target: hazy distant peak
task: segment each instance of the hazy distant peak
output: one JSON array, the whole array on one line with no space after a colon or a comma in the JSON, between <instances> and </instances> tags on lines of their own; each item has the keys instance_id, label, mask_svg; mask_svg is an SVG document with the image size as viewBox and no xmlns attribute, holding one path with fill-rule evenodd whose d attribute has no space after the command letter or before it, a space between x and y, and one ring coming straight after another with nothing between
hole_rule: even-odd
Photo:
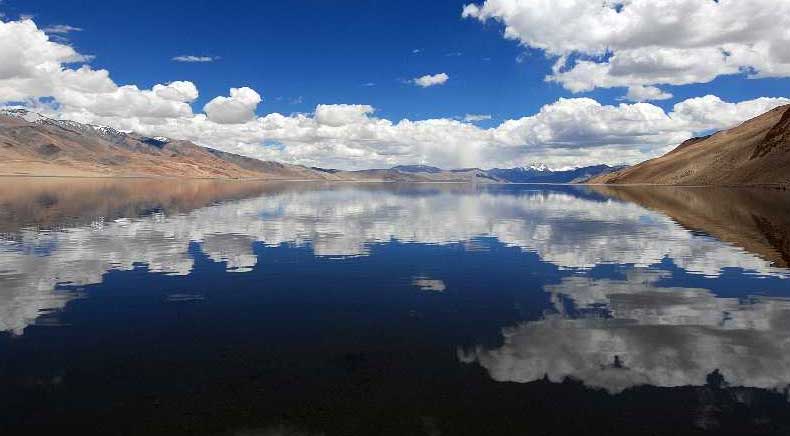
<instances>
[{"instance_id":1,"label":"hazy distant peak","mask_svg":"<svg viewBox=\"0 0 790 436\"><path fill-rule=\"evenodd\" d=\"M442 171L440 168L426 165L401 165L390 168L399 172L414 173L438 173Z\"/></svg>"}]
</instances>

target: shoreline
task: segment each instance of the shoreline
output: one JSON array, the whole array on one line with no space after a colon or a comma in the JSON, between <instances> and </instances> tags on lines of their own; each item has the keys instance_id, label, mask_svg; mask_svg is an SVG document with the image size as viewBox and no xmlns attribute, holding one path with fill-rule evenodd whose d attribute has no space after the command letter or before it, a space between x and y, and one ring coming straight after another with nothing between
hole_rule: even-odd
<instances>
[{"instance_id":1,"label":"shoreline","mask_svg":"<svg viewBox=\"0 0 790 436\"><path fill-rule=\"evenodd\" d=\"M134 176L118 175L109 176L89 175L43 175L21 174L0 174L0 179L7 178L60 179L78 179L101 180L210 180L234 182L314 182L341 183L409 183L432 184L475 184L468 181L419 181L397 180L367 180L329 179L287 179L265 178L241 178L219 177L179 176L167 176L145 175ZM483 183L486 185L500 185L509 183Z\"/></svg>"},{"instance_id":2,"label":"shoreline","mask_svg":"<svg viewBox=\"0 0 790 436\"><path fill-rule=\"evenodd\" d=\"M49 179L132 180L208 180L246 182L297 182L356 183L396 183L423 184L458 184L481 185L517 185L584 186L601 186L614 188L623 187L655 187L678 188L739 188L787 190L790 185L778 183L766 184L732 185L679 185L644 183L629 183L629 184L552 182L496 182L478 183L462 180L427 180L382 180L314 179L242 178L224 177L176 176L141 175L55 175L33 174L0 174L0 179L18 178Z\"/></svg>"}]
</instances>

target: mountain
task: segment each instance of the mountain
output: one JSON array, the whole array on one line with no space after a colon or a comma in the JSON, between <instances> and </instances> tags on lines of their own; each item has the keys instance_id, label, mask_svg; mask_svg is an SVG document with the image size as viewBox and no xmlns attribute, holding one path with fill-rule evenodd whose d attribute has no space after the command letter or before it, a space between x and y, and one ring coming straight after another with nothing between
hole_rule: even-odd
<instances>
[{"instance_id":1,"label":"mountain","mask_svg":"<svg viewBox=\"0 0 790 436\"><path fill-rule=\"evenodd\" d=\"M442 169L436 167L424 165L401 165L390 168L393 170L408 173L428 173L433 174L442 172Z\"/></svg>"},{"instance_id":2,"label":"mountain","mask_svg":"<svg viewBox=\"0 0 790 436\"><path fill-rule=\"evenodd\" d=\"M390 181L413 182L453 182L476 183L501 183L503 181L489 175L486 171L474 168L466 169L430 171L403 171L395 168L386 169L377 169L341 172L337 173L346 180L375 180Z\"/></svg>"},{"instance_id":3,"label":"mountain","mask_svg":"<svg viewBox=\"0 0 790 436\"><path fill-rule=\"evenodd\" d=\"M353 171L300 166L260 160L197 145L191 142L160 137L149 137L130 132L122 132L106 126L97 126L65 120L52 119L24 109L0 109L0 175L119 177L170 177L290 180L419 182L492 183L570 183L619 169L603 165L594 166L564 171L554 171L542 167L484 170L477 168L469 168L448 170L426 165L401 165L390 168Z\"/></svg>"},{"instance_id":4,"label":"mountain","mask_svg":"<svg viewBox=\"0 0 790 436\"><path fill-rule=\"evenodd\" d=\"M599 184L636 184L744 186L753 185L790 185L790 104L774 109L728 130L721 131L709 136L689 139L665 155L613 173L592 178L586 183Z\"/></svg>"},{"instance_id":5,"label":"mountain","mask_svg":"<svg viewBox=\"0 0 790 436\"><path fill-rule=\"evenodd\" d=\"M623 169L624 166L613 167L606 165L595 165L569 170L555 171L545 168L537 168L533 167L505 169L496 168L487 171L489 175L508 182L515 183L575 183Z\"/></svg>"},{"instance_id":6,"label":"mountain","mask_svg":"<svg viewBox=\"0 0 790 436\"><path fill-rule=\"evenodd\" d=\"M147 137L133 133L120 132L112 128L51 119L23 109L9 110L0 110L0 174L11 175L100 176L159 176L182 177L232 178L293 179L331 179L335 177L305 167L258 160L199 146L188 141L171 140L160 137Z\"/></svg>"},{"instance_id":7,"label":"mountain","mask_svg":"<svg viewBox=\"0 0 790 436\"><path fill-rule=\"evenodd\" d=\"M457 177L462 175L466 178L492 182L507 183L574 183L589 179L593 177L619 170L626 167L622 166L613 167L606 165L597 165L568 170L556 171L543 167L497 168L486 170L471 168L448 170L443 170L437 167L422 165L401 165L390 168L390 170L411 175L430 175L435 178L448 173ZM388 171L386 170L371 170L375 171Z\"/></svg>"},{"instance_id":8,"label":"mountain","mask_svg":"<svg viewBox=\"0 0 790 436\"><path fill-rule=\"evenodd\" d=\"M596 165L569 170L554 171L544 167L525 167L506 169L495 168L488 171L489 174L502 180L512 183L574 183L622 169L623 166L612 167L607 165Z\"/></svg>"},{"instance_id":9,"label":"mountain","mask_svg":"<svg viewBox=\"0 0 790 436\"><path fill-rule=\"evenodd\" d=\"M110 127L89 125L72 121L51 119L25 109L1 109L0 114L0 175L138 177L175 177L286 180L456 182L493 183L498 180L477 169L446 171L437 168L420 166L404 166L391 169L354 171L345 171L292 165L255 159L200 146L188 141L174 140L162 137L149 137L129 132L121 132Z\"/></svg>"}]
</instances>

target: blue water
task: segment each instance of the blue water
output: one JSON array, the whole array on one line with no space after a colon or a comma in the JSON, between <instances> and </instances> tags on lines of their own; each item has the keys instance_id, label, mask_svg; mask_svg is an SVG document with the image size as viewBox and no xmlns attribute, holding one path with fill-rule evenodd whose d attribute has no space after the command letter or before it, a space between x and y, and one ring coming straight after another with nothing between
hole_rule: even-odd
<instances>
[{"instance_id":1,"label":"blue water","mask_svg":"<svg viewBox=\"0 0 790 436\"><path fill-rule=\"evenodd\" d=\"M0 192L0 426L5 435L77 430L89 434L257 434L272 435L427 434L676 434L680 432L786 434L790 429L790 276L788 250L787 194L779 192L676 189L632 193L581 187L521 185L357 184L4 179Z\"/></svg>"}]
</instances>

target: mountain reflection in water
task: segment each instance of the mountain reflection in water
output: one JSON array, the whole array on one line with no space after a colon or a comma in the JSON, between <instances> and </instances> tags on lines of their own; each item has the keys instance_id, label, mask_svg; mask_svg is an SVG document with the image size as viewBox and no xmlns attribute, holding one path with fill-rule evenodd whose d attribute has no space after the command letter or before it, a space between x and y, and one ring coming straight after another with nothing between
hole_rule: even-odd
<instances>
[{"instance_id":1,"label":"mountain reflection in water","mask_svg":"<svg viewBox=\"0 0 790 436\"><path fill-rule=\"evenodd\" d=\"M233 182L229 181L8 179L0 185L0 386L8 391L0 406L17 412L0 419L0 426L25 426L33 416L47 416L44 425L78 421L78 410L92 410L106 426L142 414L149 418L130 427L143 432L212 433L258 428L320 434L386 433L457 434L492 428L493 414L502 418L500 433L518 433L514 415L529 409L533 420L551 421L550 402L589 408L590 416L552 424L586 428L585 418L598 421L628 408L634 421L615 421L613 432L652 422L650 415L662 410L668 426L685 425L697 429L761 429L766 433L788 428L786 392L790 379L790 274L789 270L790 196L785 192L687 188L628 188L513 185L506 186ZM493 403L487 416L469 412L468 394ZM665 404L672 394L686 402ZM368 397L378 398L378 406L365 405ZM99 408L92 394L108 400ZM437 410L416 411L443 402Z\"/></svg>"}]
</instances>

